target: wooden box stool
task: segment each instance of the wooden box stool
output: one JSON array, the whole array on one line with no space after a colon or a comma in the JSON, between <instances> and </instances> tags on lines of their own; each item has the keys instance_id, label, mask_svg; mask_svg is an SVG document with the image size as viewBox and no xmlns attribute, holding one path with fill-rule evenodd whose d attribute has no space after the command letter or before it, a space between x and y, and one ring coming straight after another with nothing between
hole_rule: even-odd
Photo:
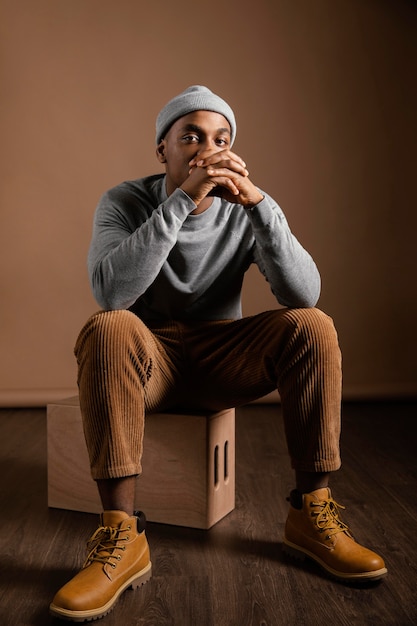
<instances>
[{"instance_id":1,"label":"wooden box stool","mask_svg":"<svg viewBox=\"0 0 417 626\"><path fill-rule=\"evenodd\" d=\"M235 508L235 412L233 408L216 413L160 413L147 415L145 422L144 451L142 461L142 475L137 478L136 508L143 510L149 521L205 529L209 528ZM95 513L101 512L101 505L95 481L91 477L88 456L84 437L78 395L47 405L48 507Z\"/></svg>"}]
</instances>

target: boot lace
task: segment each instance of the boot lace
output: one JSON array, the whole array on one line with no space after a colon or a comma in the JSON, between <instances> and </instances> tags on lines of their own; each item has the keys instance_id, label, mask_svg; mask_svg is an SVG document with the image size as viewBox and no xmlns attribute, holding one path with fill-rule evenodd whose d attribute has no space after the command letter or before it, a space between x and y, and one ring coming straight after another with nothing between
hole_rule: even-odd
<instances>
[{"instance_id":1,"label":"boot lace","mask_svg":"<svg viewBox=\"0 0 417 626\"><path fill-rule=\"evenodd\" d=\"M310 507L317 509L312 511L311 515L316 518L315 521L317 527L320 533L326 532L326 539L330 539L330 537L343 531L351 537L352 536L347 525L339 518L339 509L345 509L345 507L339 504L332 498L319 502L310 502Z\"/></svg>"},{"instance_id":2,"label":"boot lace","mask_svg":"<svg viewBox=\"0 0 417 626\"><path fill-rule=\"evenodd\" d=\"M112 568L116 567L117 563L122 557L118 551L125 551L126 545L120 545L119 542L129 540L129 535L125 533L131 529L130 525L125 528L121 529L108 526L100 526L91 537L87 544L88 555L83 566L84 568L94 561L100 562L104 564L109 564Z\"/></svg>"}]
</instances>

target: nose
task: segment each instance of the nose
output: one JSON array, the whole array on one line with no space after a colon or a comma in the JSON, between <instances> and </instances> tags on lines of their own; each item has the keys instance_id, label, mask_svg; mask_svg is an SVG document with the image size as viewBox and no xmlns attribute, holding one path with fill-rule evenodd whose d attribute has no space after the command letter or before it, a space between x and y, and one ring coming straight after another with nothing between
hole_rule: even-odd
<instances>
[{"instance_id":1,"label":"nose","mask_svg":"<svg viewBox=\"0 0 417 626\"><path fill-rule=\"evenodd\" d=\"M223 149L222 148L222 147L217 144L214 139L206 138L200 142L196 155L200 155L200 154L204 153L208 154L217 152Z\"/></svg>"}]
</instances>

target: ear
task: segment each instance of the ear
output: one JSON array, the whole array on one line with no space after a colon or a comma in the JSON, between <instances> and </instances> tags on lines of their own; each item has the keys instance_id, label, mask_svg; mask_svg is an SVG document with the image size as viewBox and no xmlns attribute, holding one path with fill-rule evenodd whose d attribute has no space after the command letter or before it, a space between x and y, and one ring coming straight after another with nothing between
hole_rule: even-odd
<instances>
[{"instance_id":1,"label":"ear","mask_svg":"<svg viewBox=\"0 0 417 626\"><path fill-rule=\"evenodd\" d=\"M163 139L159 144L156 149L156 155L160 163L166 163L165 148L165 143Z\"/></svg>"}]
</instances>

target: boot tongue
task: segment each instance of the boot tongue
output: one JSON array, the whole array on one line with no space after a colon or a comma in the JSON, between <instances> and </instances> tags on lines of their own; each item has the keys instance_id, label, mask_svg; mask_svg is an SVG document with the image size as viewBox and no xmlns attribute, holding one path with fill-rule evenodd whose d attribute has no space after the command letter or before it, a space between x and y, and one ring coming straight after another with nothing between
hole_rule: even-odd
<instances>
[{"instance_id":1,"label":"boot tongue","mask_svg":"<svg viewBox=\"0 0 417 626\"><path fill-rule=\"evenodd\" d=\"M104 511L101 516L101 522L103 526L118 527L124 520L129 519L130 516L126 513L122 511L116 510L112 510L108 511Z\"/></svg>"},{"instance_id":2,"label":"boot tongue","mask_svg":"<svg viewBox=\"0 0 417 626\"><path fill-rule=\"evenodd\" d=\"M290 503L295 509L302 510L305 496L308 500L318 502L323 500L327 500L331 498L331 491L328 487L324 488L318 489L308 493L303 493L295 489L291 491L289 499Z\"/></svg>"}]
</instances>

